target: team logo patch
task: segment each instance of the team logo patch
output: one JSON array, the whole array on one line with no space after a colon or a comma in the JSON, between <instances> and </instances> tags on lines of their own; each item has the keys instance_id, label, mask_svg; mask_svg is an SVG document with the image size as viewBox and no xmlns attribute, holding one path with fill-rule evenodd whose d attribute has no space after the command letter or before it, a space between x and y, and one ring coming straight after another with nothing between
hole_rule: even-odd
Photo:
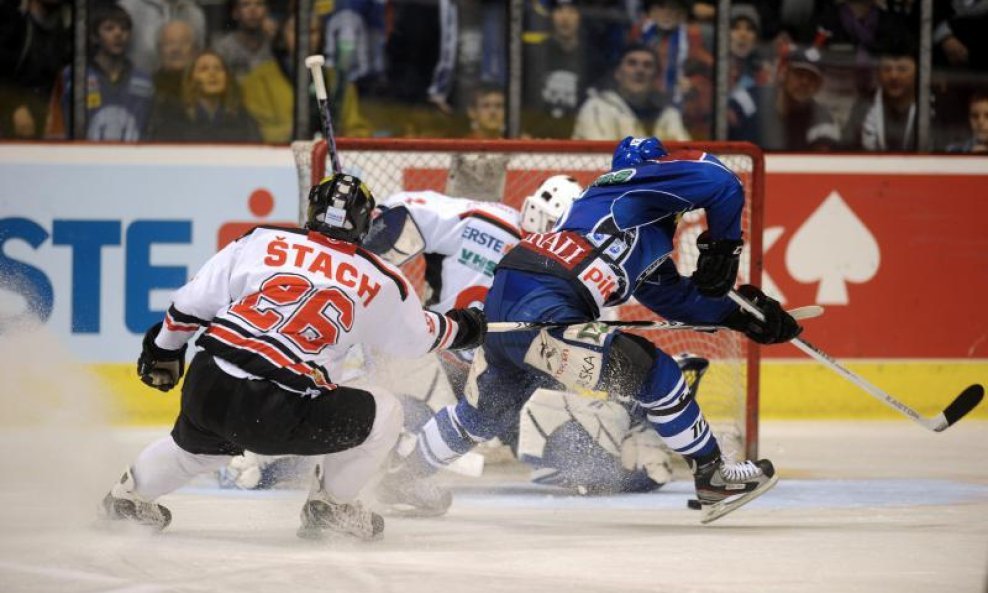
<instances>
[{"instance_id":1,"label":"team logo patch","mask_svg":"<svg viewBox=\"0 0 988 593\"><path fill-rule=\"evenodd\" d=\"M599 177L591 185L595 187L600 186L613 185L623 183L634 177L636 173L636 169L632 168L609 172Z\"/></svg>"}]
</instances>

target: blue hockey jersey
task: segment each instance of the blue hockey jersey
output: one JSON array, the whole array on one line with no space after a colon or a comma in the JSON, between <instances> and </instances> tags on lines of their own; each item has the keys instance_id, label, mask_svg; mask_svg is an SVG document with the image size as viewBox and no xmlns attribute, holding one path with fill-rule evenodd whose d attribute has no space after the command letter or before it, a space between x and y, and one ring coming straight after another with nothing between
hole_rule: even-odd
<instances>
[{"instance_id":1,"label":"blue hockey jersey","mask_svg":"<svg viewBox=\"0 0 988 593\"><path fill-rule=\"evenodd\" d=\"M632 168L618 169L601 176L577 199L551 233L527 235L501 262L498 268L550 276L568 283L573 290L556 292L561 295L572 294L570 306L596 319L601 308L622 304L633 296L642 304L666 318L693 323L720 321L737 307L727 298L713 299L701 296L688 278L680 276L671 258L678 215L701 207L706 213L711 239L740 239L744 192L740 179L713 155L694 151L677 152Z\"/></svg>"}]
</instances>

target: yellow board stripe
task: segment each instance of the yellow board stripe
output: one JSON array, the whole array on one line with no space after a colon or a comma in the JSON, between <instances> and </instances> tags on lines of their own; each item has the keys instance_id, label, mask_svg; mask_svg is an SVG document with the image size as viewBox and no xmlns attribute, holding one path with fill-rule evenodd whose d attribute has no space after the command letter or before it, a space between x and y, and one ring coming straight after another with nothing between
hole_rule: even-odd
<instances>
[{"instance_id":1,"label":"yellow board stripe","mask_svg":"<svg viewBox=\"0 0 988 593\"><path fill-rule=\"evenodd\" d=\"M775 419L817 419L840 418L862 419L903 418L899 413L829 369L812 361L762 361L760 417ZM988 361L961 361L949 360L921 361L896 361L841 362L848 369L925 416L931 416L941 412L964 388L973 383L984 384L988 376ZM988 419L988 403L983 403L970 413L970 417Z\"/></svg>"}]
</instances>

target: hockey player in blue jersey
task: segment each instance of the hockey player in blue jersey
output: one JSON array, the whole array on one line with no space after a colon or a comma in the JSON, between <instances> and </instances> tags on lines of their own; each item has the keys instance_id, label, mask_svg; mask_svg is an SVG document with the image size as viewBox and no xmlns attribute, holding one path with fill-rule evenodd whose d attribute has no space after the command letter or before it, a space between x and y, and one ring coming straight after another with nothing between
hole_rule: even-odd
<instances>
[{"instance_id":1,"label":"hockey player in blue jersey","mask_svg":"<svg viewBox=\"0 0 988 593\"><path fill-rule=\"evenodd\" d=\"M563 322L571 325L561 329L489 334L471 372L464 400L437 413L423 428L414 447L388 481L427 476L484 441L498 435L537 388L591 389L631 394L668 447L690 461L705 523L734 510L771 488L778 479L770 460L736 462L722 458L719 446L673 358L642 337L595 323L604 307L617 306L632 297L664 318L695 324L716 324L745 333L750 339L763 344L781 343L796 337L802 329L777 303L752 285L737 289L765 313L762 321L743 311L726 296L735 284L743 241L740 223L744 204L743 186L734 174L713 155L697 152L669 154L657 138L635 139L624 138L615 152L612 170L595 180L550 232L528 235L499 264L485 307L489 321ZM708 228L697 240L700 254L693 277L681 277L670 257L678 215L694 209L705 209ZM432 501L434 511L440 511L450 500L447 494Z\"/></svg>"}]
</instances>

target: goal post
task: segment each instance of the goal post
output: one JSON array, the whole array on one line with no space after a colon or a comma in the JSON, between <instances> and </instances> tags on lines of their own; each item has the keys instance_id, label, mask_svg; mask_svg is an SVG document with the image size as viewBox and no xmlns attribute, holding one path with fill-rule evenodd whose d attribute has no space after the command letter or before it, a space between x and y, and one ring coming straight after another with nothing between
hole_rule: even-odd
<instances>
[{"instance_id":1,"label":"goal post","mask_svg":"<svg viewBox=\"0 0 988 593\"><path fill-rule=\"evenodd\" d=\"M340 139L336 142L343 170L364 180L379 200L401 191L433 190L455 196L500 201L517 208L549 175L571 174L585 187L608 169L616 142L601 141L413 139ZM758 458L759 347L741 334L726 329L712 334L685 331L637 330L672 355L688 352L711 359L710 367L701 384L698 395L705 414L728 456ZM668 142L666 148L698 150L714 154L739 177L745 188L746 205L741 220L745 243L739 273L741 283L760 284L762 265L762 227L764 192L764 161L762 151L753 144L741 142ZM292 147L299 177L300 220L304 219L309 188L325 175L327 152L324 140L293 142ZM695 268L698 253L694 240L705 227L705 214L700 210L684 214L675 237L673 258L681 274L689 276ZM653 319L657 316L633 301L609 312L608 319ZM426 288L423 277L424 263L420 258L405 265L403 270L421 294Z\"/></svg>"}]
</instances>

